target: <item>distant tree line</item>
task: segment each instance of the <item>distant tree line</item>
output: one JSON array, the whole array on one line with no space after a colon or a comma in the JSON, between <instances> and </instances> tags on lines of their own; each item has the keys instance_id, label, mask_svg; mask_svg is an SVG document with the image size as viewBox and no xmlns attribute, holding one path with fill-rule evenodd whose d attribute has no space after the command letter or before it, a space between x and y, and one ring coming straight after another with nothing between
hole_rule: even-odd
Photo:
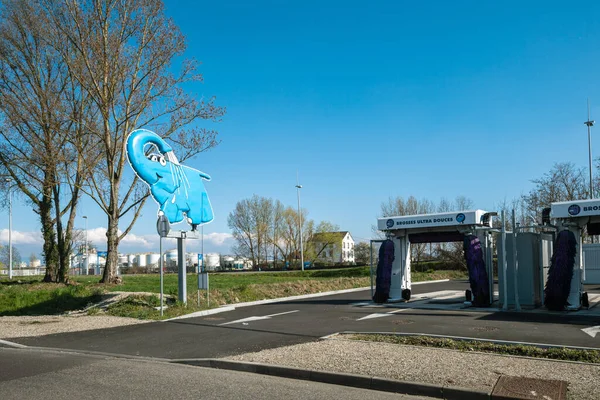
<instances>
[{"instance_id":1,"label":"distant tree line","mask_svg":"<svg viewBox=\"0 0 600 400\"><path fill-rule=\"evenodd\" d=\"M234 209L228 216L228 225L232 232L235 244L232 250L236 255L246 257L252 261L254 266L267 266L267 260L272 260L273 266L277 268L278 263L288 262L290 266L299 266L301 249L300 244L300 237L302 237L305 261L315 262L327 248L334 245L337 236L330 233L340 231L339 226L327 221L322 221L317 224L312 220L308 218L308 212L304 209L298 210L290 206L286 206L278 200L255 195L250 198L238 201ZM319 234L319 242L313 241L315 234Z\"/></svg>"}]
</instances>

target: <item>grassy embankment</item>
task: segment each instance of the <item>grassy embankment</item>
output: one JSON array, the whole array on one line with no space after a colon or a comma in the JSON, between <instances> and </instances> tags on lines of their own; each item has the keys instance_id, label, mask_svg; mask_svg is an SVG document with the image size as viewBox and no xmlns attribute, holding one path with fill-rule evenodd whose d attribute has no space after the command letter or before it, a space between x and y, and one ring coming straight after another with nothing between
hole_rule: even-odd
<instances>
[{"instance_id":1,"label":"grassy embankment","mask_svg":"<svg viewBox=\"0 0 600 400\"><path fill-rule=\"evenodd\" d=\"M370 286L369 267L355 267L342 269L252 273L218 273L210 274L210 308L234 303L337 290ZM155 293L159 293L159 275L123 275L123 283L119 285L99 285L97 276L82 276L72 277L74 284L70 285L44 284L38 278L19 278L9 282L3 277L0 281L0 315L32 315L57 314L80 309L98 302L103 294L117 291ZM107 313L111 315L150 319L160 319L159 311L154 308L160 305L157 294L134 295L103 310L95 309L91 313ZM194 274L187 275L188 306L169 300L164 319L208 308L205 292L201 291L200 307L197 303L197 280ZM466 279L465 273L458 271L434 271L421 273L413 273L413 281L419 281L443 279ZM171 299L177 296L177 274L165 275L164 292Z\"/></svg>"},{"instance_id":2,"label":"grassy embankment","mask_svg":"<svg viewBox=\"0 0 600 400\"><path fill-rule=\"evenodd\" d=\"M471 340L458 340L442 338L422 336L408 336L388 334L345 334L340 336L345 339L368 341L393 344L426 347L442 348L463 351L491 353L514 356L520 356L592 363L600 363L600 351L596 350L573 349L567 348L546 348L528 345L497 344L492 342L477 341Z\"/></svg>"}]
</instances>

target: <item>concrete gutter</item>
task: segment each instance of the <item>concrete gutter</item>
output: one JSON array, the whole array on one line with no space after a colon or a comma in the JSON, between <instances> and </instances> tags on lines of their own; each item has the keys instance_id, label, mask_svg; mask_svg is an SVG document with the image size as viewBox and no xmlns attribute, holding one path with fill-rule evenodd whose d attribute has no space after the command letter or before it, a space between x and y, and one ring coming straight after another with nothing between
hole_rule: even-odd
<instances>
[{"instance_id":1,"label":"concrete gutter","mask_svg":"<svg viewBox=\"0 0 600 400\"><path fill-rule=\"evenodd\" d=\"M202 367L230 370L274 376L293 379L297 379L366 389L387 392L452 400L476 400L491 399L491 392L480 391L452 386L399 381L376 377L319 371L257 363L233 361L218 359L179 359L170 361L174 363Z\"/></svg>"}]
</instances>

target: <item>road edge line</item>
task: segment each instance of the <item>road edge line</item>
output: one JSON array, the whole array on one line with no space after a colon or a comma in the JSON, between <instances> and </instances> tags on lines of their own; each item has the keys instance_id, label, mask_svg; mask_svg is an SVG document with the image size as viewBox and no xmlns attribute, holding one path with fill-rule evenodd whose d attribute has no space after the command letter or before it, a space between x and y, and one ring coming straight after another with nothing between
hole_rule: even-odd
<instances>
[{"instance_id":1,"label":"road edge line","mask_svg":"<svg viewBox=\"0 0 600 400\"><path fill-rule=\"evenodd\" d=\"M0 345L4 345L13 348L27 348L28 346L13 342L5 340L0 339Z\"/></svg>"},{"instance_id":2,"label":"road edge line","mask_svg":"<svg viewBox=\"0 0 600 400\"><path fill-rule=\"evenodd\" d=\"M490 399L492 392L480 391L474 389L434 384L401 381L384 378L353 374L314 370L276 365L209 358L202 359L179 359L171 360L171 363L208 368L232 370L240 372L245 372L285 378L303 380L373 390L417 396L425 396L446 399L457 399L457 392L471 400ZM446 388L448 393L443 393Z\"/></svg>"}]
</instances>

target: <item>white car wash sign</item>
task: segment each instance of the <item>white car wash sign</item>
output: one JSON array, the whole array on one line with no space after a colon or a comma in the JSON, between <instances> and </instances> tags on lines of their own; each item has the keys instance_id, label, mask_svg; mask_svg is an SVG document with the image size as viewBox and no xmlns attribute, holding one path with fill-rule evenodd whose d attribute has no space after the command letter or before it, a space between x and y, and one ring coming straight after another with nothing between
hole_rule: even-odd
<instances>
[{"instance_id":1,"label":"white car wash sign","mask_svg":"<svg viewBox=\"0 0 600 400\"><path fill-rule=\"evenodd\" d=\"M410 229L450 226L473 225L483 225L483 216L488 212L481 210L475 210L473 211L462 211L441 213L391 217L378 219L378 229L383 231L387 230Z\"/></svg>"},{"instance_id":2,"label":"white car wash sign","mask_svg":"<svg viewBox=\"0 0 600 400\"><path fill-rule=\"evenodd\" d=\"M596 216L600 215L600 200L578 200L565 202L553 203L551 205L551 218L568 218L577 217Z\"/></svg>"}]
</instances>

